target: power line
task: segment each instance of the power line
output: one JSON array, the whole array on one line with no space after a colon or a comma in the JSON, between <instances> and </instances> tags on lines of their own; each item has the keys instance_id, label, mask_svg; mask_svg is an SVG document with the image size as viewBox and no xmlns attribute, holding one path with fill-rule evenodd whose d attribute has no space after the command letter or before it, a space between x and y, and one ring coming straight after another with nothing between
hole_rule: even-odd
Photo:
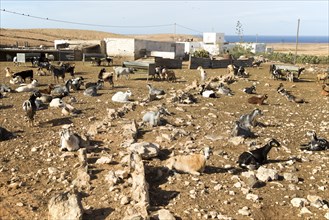
<instances>
[{"instance_id":1,"label":"power line","mask_svg":"<svg viewBox=\"0 0 329 220\"><path fill-rule=\"evenodd\" d=\"M121 28L148 28L163 27L167 27L175 25L173 24L167 24L153 25L149 25L131 26L113 25L94 24L87 23L75 22L65 20L61 20L49 18L41 17L17 12L11 11L4 9L0 9L1 11L17 15L33 18L37 19L50 21L63 23L88 26L102 27Z\"/></svg>"}]
</instances>

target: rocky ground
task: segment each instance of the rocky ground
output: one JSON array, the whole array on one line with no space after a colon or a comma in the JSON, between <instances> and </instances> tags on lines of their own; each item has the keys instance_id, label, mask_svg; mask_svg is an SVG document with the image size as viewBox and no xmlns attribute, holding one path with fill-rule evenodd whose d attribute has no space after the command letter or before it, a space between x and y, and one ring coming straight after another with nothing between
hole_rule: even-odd
<instances>
[{"instance_id":1,"label":"rocky ground","mask_svg":"<svg viewBox=\"0 0 329 220\"><path fill-rule=\"evenodd\" d=\"M76 188L82 193L83 219L121 219L127 215L128 208L135 204L131 191L132 179L129 168L123 160L128 153L127 144L133 137L125 128L135 121L138 126L137 143L146 142L158 144L159 150L152 158L143 160L145 167L145 176L149 186L149 214L154 217L159 209L167 209L178 219L329 219L328 201L329 161L329 151L305 152L300 150L300 144L309 142L306 131L315 129L319 136L329 139L329 98L320 95L321 85L315 82L315 76L320 67L307 67L299 82L278 81L270 78L268 64L262 64L260 68L246 68L250 75L249 79L240 79L229 86L236 94L230 97L222 95L214 99L201 97L196 90L190 90L198 100L193 104L180 104L172 101L171 97L179 91L184 89L196 79L200 79L198 70L175 70L178 77L177 82L149 81L155 87L164 89L167 94L163 98L149 102L144 101L147 97L146 74L139 71L128 80L118 78L113 89L107 84L98 97L85 97L81 91L71 93L78 101L72 105L83 113L72 116L63 116L60 109L47 108L37 111L35 127L29 128L25 121L21 105L29 97L29 93L6 93L4 98L0 99L0 125L15 133L17 137L0 143L0 219L46 219L49 211L48 204L51 198L72 188ZM172 154L179 155L199 153L207 145L213 151L201 176L188 174L167 172L164 168L165 162ZM263 169L248 172L239 168L236 163L238 156L244 151L263 146L271 138L275 138L281 143L281 147L272 149L269 154L269 163L262 166ZM85 160L81 152L64 152L59 150L60 138L59 133L65 124L74 124L74 130L80 134L88 134L91 140ZM267 126L252 128L258 138L238 139L229 136L235 121L243 114L249 113L257 107L265 113L257 120ZM144 112L164 103L170 115L163 116L164 125L151 128L140 124ZM257 94L268 94L267 104L258 106L248 104L247 100L251 95L243 93L242 89L255 83ZM97 75L101 67L94 67L87 63L77 63L76 75L83 76L87 82L97 80ZM299 104L289 102L275 90L281 82L295 96L305 99L307 103ZM132 92L131 104L112 103L111 98L116 91L124 91L129 88ZM52 76L35 76L44 88L53 81ZM208 69L208 78L226 74L226 69ZM10 63L0 63L0 70L9 65L14 71L32 68L28 66L15 67ZM0 83L10 84L2 72ZM264 171L268 178L260 174Z\"/></svg>"}]
</instances>

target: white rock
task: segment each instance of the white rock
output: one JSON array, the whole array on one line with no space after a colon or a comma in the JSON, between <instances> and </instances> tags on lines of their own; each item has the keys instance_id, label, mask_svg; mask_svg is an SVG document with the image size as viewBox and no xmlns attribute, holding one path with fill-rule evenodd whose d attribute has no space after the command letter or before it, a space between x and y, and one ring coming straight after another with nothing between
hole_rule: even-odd
<instances>
[{"instance_id":1,"label":"white rock","mask_svg":"<svg viewBox=\"0 0 329 220\"><path fill-rule=\"evenodd\" d=\"M294 198L291 200L291 204L295 207L303 207L309 204L309 203L306 199L302 198Z\"/></svg>"},{"instance_id":2,"label":"white rock","mask_svg":"<svg viewBox=\"0 0 329 220\"><path fill-rule=\"evenodd\" d=\"M229 142L236 146L243 144L243 143L245 139L244 138L240 136L235 136L237 137L233 137L228 140Z\"/></svg>"},{"instance_id":3,"label":"white rock","mask_svg":"<svg viewBox=\"0 0 329 220\"><path fill-rule=\"evenodd\" d=\"M329 220L329 212L327 212L324 216L324 218L328 219Z\"/></svg>"},{"instance_id":4,"label":"white rock","mask_svg":"<svg viewBox=\"0 0 329 220\"><path fill-rule=\"evenodd\" d=\"M276 180L278 180L278 172L276 170L272 169L265 168L263 167L259 167L256 174L256 177L260 180L264 182Z\"/></svg>"},{"instance_id":5,"label":"white rock","mask_svg":"<svg viewBox=\"0 0 329 220\"><path fill-rule=\"evenodd\" d=\"M97 160L96 163L97 164L110 164L112 161L112 157L109 157L103 156Z\"/></svg>"},{"instance_id":6,"label":"white rock","mask_svg":"<svg viewBox=\"0 0 329 220\"><path fill-rule=\"evenodd\" d=\"M259 200L259 196L258 195L249 193L249 194L246 195L246 199L251 200L255 202Z\"/></svg>"},{"instance_id":7,"label":"white rock","mask_svg":"<svg viewBox=\"0 0 329 220\"><path fill-rule=\"evenodd\" d=\"M244 208L238 210L238 213L245 216L249 216L251 214L248 207L244 206L246 207L242 207Z\"/></svg>"},{"instance_id":8,"label":"white rock","mask_svg":"<svg viewBox=\"0 0 329 220\"><path fill-rule=\"evenodd\" d=\"M65 192L67 193L61 193L51 198L48 205L48 219L51 220L59 220L68 219L77 220L81 220L83 215L83 208L81 202L81 197L74 193Z\"/></svg>"},{"instance_id":9,"label":"white rock","mask_svg":"<svg viewBox=\"0 0 329 220\"><path fill-rule=\"evenodd\" d=\"M297 174L293 173L284 173L283 175L284 179L293 183L298 183L299 179L298 181L298 177Z\"/></svg>"},{"instance_id":10,"label":"white rock","mask_svg":"<svg viewBox=\"0 0 329 220\"><path fill-rule=\"evenodd\" d=\"M165 209L162 209L158 211L158 219L161 220L175 220L176 218L174 216L170 211Z\"/></svg>"},{"instance_id":11,"label":"white rock","mask_svg":"<svg viewBox=\"0 0 329 220\"><path fill-rule=\"evenodd\" d=\"M137 143L131 144L128 148L131 152L135 152L141 155L142 159L150 159L154 157L158 156L159 150L159 145L157 144L147 142L143 142L141 143Z\"/></svg>"},{"instance_id":12,"label":"white rock","mask_svg":"<svg viewBox=\"0 0 329 220\"><path fill-rule=\"evenodd\" d=\"M302 208L301 209L300 214L312 214L312 213L308 208L304 207Z\"/></svg>"}]
</instances>

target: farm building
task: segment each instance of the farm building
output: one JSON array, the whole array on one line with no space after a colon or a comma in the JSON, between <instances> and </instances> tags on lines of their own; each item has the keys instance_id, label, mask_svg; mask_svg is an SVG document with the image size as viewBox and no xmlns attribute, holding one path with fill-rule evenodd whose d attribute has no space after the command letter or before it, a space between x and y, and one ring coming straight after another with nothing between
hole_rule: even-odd
<instances>
[{"instance_id":1,"label":"farm building","mask_svg":"<svg viewBox=\"0 0 329 220\"><path fill-rule=\"evenodd\" d=\"M105 38L104 40L106 43L106 54L109 56L115 56L128 57L131 59L135 60L145 56L159 56L165 58L171 58L171 59L183 57L184 55L184 45L173 42L161 42L157 41L143 40L131 38Z\"/></svg>"},{"instance_id":2,"label":"farm building","mask_svg":"<svg viewBox=\"0 0 329 220\"><path fill-rule=\"evenodd\" d=\"M266 44L264 43L238 43L236 44L240 45L246 49L250 49L251 52L255 54L258 53L265 53L266 49Z\"/></svg>"}]
</instances>

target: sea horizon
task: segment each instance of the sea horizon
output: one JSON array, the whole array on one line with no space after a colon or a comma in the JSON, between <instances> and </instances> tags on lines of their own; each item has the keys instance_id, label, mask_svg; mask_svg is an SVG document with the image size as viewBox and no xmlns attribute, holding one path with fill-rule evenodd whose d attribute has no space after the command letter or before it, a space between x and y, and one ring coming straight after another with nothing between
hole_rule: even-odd
<instances>
[{"instance_id":1,"label":"sea horizon","mask_svg":"<svg viewBox=\"0 0 329 220\"><path fill-rule=\"evenodd\" d=\"M243 42L248 42L267 43L296 43L296 36L284 36L264 35L244 35L242 39ZM298 42L301 43L329 43L329 36L299 36L298 38ZM239 42L241 41L239 36L235 35L225 35L225 41L230 43Z\"/></svg>"}]
</instances>

